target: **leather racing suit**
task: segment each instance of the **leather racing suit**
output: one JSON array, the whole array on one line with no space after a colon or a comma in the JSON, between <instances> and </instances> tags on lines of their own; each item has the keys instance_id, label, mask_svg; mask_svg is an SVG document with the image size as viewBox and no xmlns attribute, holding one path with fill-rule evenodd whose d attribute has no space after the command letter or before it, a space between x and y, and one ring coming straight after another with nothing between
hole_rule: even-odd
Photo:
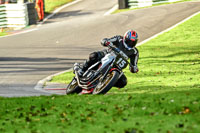
<instances>
[{"instance_id":1,"label":"leather racing suit","mask_svg":"<svg viewBox=\"0 0 200 133\"><path fill-rule=\"evenodd\" d=\"M114 44L113 45L123 51L130 59L130 63L129 70L133 73L137 73L138 71L137 62L138 64L139 53L138 49L136 47L130 48L132 49L127 49L123 44L123 37L119 35L118 35L111 38L104 38L101 42L102 45L105 46L106 46L105 44L106 42L110 42ZM102 59L108 52L109 54L109 49L104 49L104 50L93 52L89 55L89 59L84 62L82 70L85 71L91 66ZM125 75L123 74L119 79L115 85L115 87L122 88L127 85L127 79Z\"/></svg>"}]
</instances>

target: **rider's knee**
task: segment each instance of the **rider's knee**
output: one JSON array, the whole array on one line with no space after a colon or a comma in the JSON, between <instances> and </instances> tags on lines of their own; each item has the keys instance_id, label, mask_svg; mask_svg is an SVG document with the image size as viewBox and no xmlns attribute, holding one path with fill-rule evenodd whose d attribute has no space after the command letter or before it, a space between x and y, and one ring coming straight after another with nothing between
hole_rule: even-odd
<instances>
[{"instance_id":1,"label":"rider's knee","mask_svg":"<svg viewBox=\"0 0 200 133\"><path fill-rule=\"evenodd\" d=\"M95 61L98 60L98 53L96 52L92 52L94 53L90 53L89 56L89 60Z\"/></svg>"}]
</instances>

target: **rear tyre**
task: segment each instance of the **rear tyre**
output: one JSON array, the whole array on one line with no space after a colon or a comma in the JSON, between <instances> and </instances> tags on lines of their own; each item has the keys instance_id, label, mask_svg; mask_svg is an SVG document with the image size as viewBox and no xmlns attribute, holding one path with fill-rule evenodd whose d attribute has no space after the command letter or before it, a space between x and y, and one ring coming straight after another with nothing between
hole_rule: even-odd
<instances>
[{"instance_id":1,"label":"rear tyre","mask_svg":"<svg viewBox=\"0 0 200 133\"><path fill-rule=\"evenodd\" d=\"M119 72L117 71L113 71L107 75L105 79L101 82L99 82L99 83L96 87L93 92L93 94L106 94L115 84L118 80L119 76Z\"/></svg>"},{"instance_id":2,"label":"rear tyre","mask_svg":"<svg viewBox=\"0 0 200 133\"><path fill-rule=\"evenodd\" d=\"M82 88L78 86L77 80L74 78L73 79L67 87L66 90L66 94L75 94L76 93L77 94L81 92L82 90Z\"/></svg>"}]
</instances>

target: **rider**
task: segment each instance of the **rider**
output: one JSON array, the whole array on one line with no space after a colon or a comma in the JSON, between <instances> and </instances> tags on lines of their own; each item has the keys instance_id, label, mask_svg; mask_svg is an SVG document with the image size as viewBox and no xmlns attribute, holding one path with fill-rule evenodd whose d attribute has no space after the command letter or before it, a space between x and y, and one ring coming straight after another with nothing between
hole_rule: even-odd
<instances>
[{"instance_id":1,"label":"rider","mask_svg":"<svg viewBox=\"0 0 200 133\"><path fill-rule=\"evenodd\" d=\"M126 54L130 59L130 64L129 68L132 73L136 73L139 71L137 65L138 60L139 56L139 52L137 48L135 47L137 43L138 39L138 34L133 30L128 30L124 35L124 37L123 37L119 35L115 36L111 38L105 38L101 41L101 45L105 46L105 47L109 45L111 43L113 43L114 46L118 48ZM108 52L109 54L109 49L105 49L105 50L94 52L89 55L89 59L84 62L82 69L81 68L78 72L79 75L81 75L91 66L102 59ZM115 87L122 88L127 85L127 79L125 75L123 74L119 79L115 85Z\"/></svg>"}]
</instances>

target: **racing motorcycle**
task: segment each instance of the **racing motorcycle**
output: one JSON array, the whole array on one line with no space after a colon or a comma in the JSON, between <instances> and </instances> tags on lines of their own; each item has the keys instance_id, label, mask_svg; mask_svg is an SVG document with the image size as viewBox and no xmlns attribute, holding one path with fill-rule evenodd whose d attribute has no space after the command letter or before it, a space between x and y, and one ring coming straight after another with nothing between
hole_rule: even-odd
<instances>
[{"instance_id":1,"label":"racing motorcycle","mask_svg":"<svg viewBox=\"0 0 200 133\"><path fill-rule=\"evenodd\" d=\"M114 47L112 43L111 42L108 46L110 52L104 56L101 60L90 67L88 69L84 74L80 76L78 73L79 69L81 69L81 68L80 64L76 63L74 64L74 68L73 68L75 75L71 82L69 84L66 89L66 94L80 93L81 94L106 94L115 84L118 80L123 74L123 69L126 68L129 63L128 61L128 57L124 52L119 49L115 47Z\"/></svg>"}]
</instances>

